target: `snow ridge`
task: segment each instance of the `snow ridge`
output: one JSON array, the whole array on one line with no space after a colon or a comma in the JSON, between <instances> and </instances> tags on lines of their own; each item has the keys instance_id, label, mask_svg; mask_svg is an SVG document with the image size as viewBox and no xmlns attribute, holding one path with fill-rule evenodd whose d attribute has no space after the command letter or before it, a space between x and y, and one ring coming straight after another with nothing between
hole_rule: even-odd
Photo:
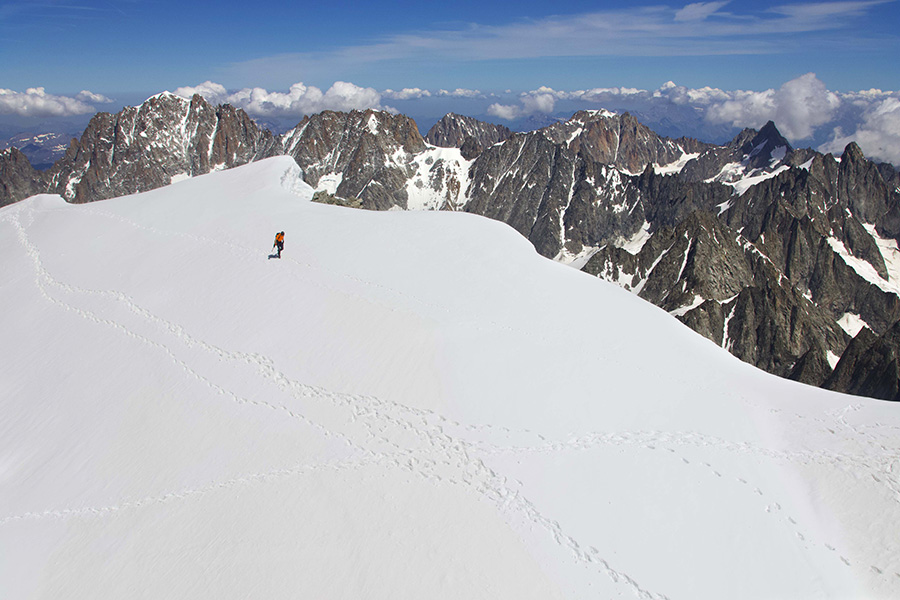
<instances>
[{"instance_id":1,"label":"snow ridge","mask_svg":"<svg viewBox=\"0 0 900 600\"><path fill-rule=\"evenodd\" d=\"M219 599L245 597L250 586L274 599L376 590L375 597L418 598L428 588L440 598L467 597L490 588L509 598L585 597L692 598L857 595L890 597L897 589L892 545L899 528L900 492L896 463L900 417L882 403L847 398L772 378L730 357L631 294L539 258L510 228L466 214L353 212L308 201L313 193L290 158L280 157L197 178L138 196L79 206L45 195L0 209L3 270L22 285L0 287L0 323L25 359L0 366L0 379L21 392L6 399L5 415L18 425L0 439L0 462L4 467L0 545L30 536L29 550L10 557L0 578L24 598L43 583L28 574L45 572L75 595L95 594L98 580L109 598L140 583L134 570L100 580L112 561L158 556L145 583L165 598L200 583ZM283 259L266 260L266 244L277 229L288 231ZM70 375L36 377L35 352ZM291 302L291 311L271 310L272 281ZM704 577L684 578L686 559L710 567ZM230 566L240 562L259 575L229 578ZM649 368L656 375L635 394L633 380ZM193 548L191 566L168 561ZM318 539L314 557L295 541ZM356 549L350 577L344 560L348 546ZM297 575L296 566L318 558L316 568ZM246 536L251 527L254 545L235 543ZM572 369L573 356L591 369Z\"/></svg>"}]
</instances>

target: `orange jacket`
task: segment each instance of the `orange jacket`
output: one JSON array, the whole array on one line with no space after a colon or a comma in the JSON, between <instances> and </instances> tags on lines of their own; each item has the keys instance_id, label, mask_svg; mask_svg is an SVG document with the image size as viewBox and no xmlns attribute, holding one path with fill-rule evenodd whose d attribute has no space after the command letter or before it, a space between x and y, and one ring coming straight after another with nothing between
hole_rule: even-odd
<instances>
[{"instance_id":1,"label":"orange jacket","mask_svg":"<svg viewBox=\"0 0 900 600\"><path fill-rule=\"evenodd\" d=\"M284 238L284 234L280 233L278 233L275 238L276 242L283 242Z\"/></svg>"}]
</instances>

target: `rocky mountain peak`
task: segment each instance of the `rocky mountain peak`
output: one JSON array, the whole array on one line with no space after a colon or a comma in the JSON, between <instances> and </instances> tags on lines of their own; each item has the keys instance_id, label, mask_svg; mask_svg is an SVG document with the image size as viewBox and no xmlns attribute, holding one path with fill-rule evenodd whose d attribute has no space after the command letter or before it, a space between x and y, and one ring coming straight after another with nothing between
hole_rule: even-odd
<instances>
[{"instance_id":1,"label":"rocky mountain peak","mask_svg":"<svg viewBox=\"0 0 900 600\"><path fill-rule=\"evenodd\" d=\"M684 153L681 147L671 140L659 136L642 124L630 113L617 114L606 110L584 110L576 113L567 121L553 124L537 132L556 144L564 145L575 153L580 153L590 160L615 167L633 174L641 173L647 165L653 163L664 165L676 161Z\"/></svg>"},{"instance_id":2,"label":"rocky mountain peak","mask_svg":"<svg viewBox=\"0 0 900 600\"><path fill-rule=\"evenodd\" d=\"M362 137L371 137L373 142L384 150L401 148L407 152L418 152L424 150L425 143L414 121L405 115L368 109L346 112L326 111L305 117L293 130L286 133L282 138L289 155L306 136L312 135L314 139L324 142L330 147L339 139L348 139L351 146L355 146Z\"/></svg>"},{"instance_id":3,"label":"rocky mountain peak","mask_svg":"<svg viewBox=\"0 0 900 600\"><path fill-rule=\"evenodd\" d=\"M726 146L727 147L742 148L751 143L753 139L759 135L759 131L752 128L745 128L737 134Z\"/></svg>"},{"instance_id":4,"label":"rocky mountain peak","mask_svg":"<svg viewBox=\"0 0 900 600\"><path fill-rule=\"evenodd\" d=\"M772 121L768 121L759 131L749 128L743 130L730 142L724 146L715 146L704 149L697 158L690 161L680 173L681 177L691 181L717 181L725 183L734 183L749 177L757 177L776 173L778 169L796 162L793 158L794 151L790 144L782 135Z\"/></svg>"},{"instance_id":5,"label":"rocky mountain peak","mask_svg":"<svg viewBox=\"0 0 900 600\"><path fill-rule=\"evenodd\" d=\"M736 149L735 158L740 154L740 161L746 170L752 171L757 169L767 171L773 170L782 164L784 160L793 150L790 144L781 134L774 123L770 120L757 132L750 130L744 130L733 143ZM742 134L756 133L748 139L749 135Z\"/></svg>"},{"instance_id":6,"label":"rocky mountain peak","mask_svg":"<svg viewBox=\"0 0 900 600\"><path fill-rule=\"evenodd\" d=\"M615 112L603 109L595 109L591 110L588 109L584 110L580 110L573 114L566 122L575 122L585 124L592 121L600 120L614 119L620 115Z\"/></svg>"},{"instance_id":7,"label":"rocky mountain peak","mask_svg":"<svg viewBox=\"0 0 900 600\"><path fill-rule=\"evenodd\" d=\"M745 128L734 137L725 147L734 149L746 156L755 156L768 153L777 148L783 147L789 151L794 150L777 128L774 122L770 120L761 129Z\"/></svg>"},{"instance_id":8,"label":"rocky mountain peak","mask_svg":"<svg viewBox=\"0 0 900 600\"><path fill-rule=\"evenodd\" d=\"M407 168L415 155L425 151L427 147L414 121L407 116L369 109L364 111L339 112L327 111L306 117L291 131L287 132L281 139L282 152L292 157L303 170L307 182L339 197L360 199L364 208L387 209L393 206L407 207L407 194L405 187L408 177Z\"/></svg>"},{"instance_id":9,"label":"rocky mountain peak","mask_svg":"<svg viewBox=\"0 0 900 600\"><path fill-rule=\"evenodd\" d=\"M858 163L861 161L865 160L863 152L856 142L851 141L845 148L841 156L841 161L847 160L852 163Z\"/></svg>"},{"instance_id":10,"label":"rocky mountain peak","mask_svg":"<svg viewBox=\"0 0 900 600\"><path fill-rule=\"evenodd\" d=\"M775 147L782 146L790 147L790 145L786 138L784 138L773 121L769 120L759 131L758 136L761 139L769 140Z\"/></svg>"},{"instance_id":11,"label":"rocky mountain peak","mask_svg":"<svg viewBox=\"0 0 900 600\"><path fill-rule=\"evenodd\" d=\"M153 110L157 111L161 109L165 110L174 107L182 108L188 105L192 101L168 91L164 91L148 98L142 103L133 108L138 108L147 107ZM198 94L194 94L191 100L203 97ZM202 102L207 102L204 98Z\"/></svg>"},{"instance_id":12,"label":"rocky mountain peak","mask_svg":"<svg viewBox=\"0 0 900 600\"><path fill-rule=\"evenodd\" d=\"M46 187L45 175L34 169L25 155L14 146L0 151L0 206L12 203L44 191Z\"/></svg>"},{"instance_id":13,"label":"rocky mountain peak","mask_svg":"<svg viewBox=\"0 0 900 600\"><path fill-rule=\"evenodd\" d=\"M866 159L859 147L854 141L846 146L837 169L837 196L842 206L846 208L863 223L875 224L890 237L899 238L900 232L900 193L885 181L882 170L876 165Z\"/></svg>"},{"instance_id":14,"label":"rocky mountain peak","mask_svg":"<svg viewBox=\"0 0 900 600\"><path fill-rule=\"evenodd\" d=\"M512 136L513 132L505 126L493 124L453 113L448 113L431 128L425 137L426 142L441 147L455 147L463 150L463 157L470 160L479 154L486 148L494 144L505 140Z\"/></svg>"},{"instance_id":15,"label":"rocky mountain peak","mask_svg":"<svg viewBox=\"0 0 900 600\"><path fill-rule=\"evenodd\" d=\"M271 132L260 130L244 111L228 105L214 107L197 94L189 100L168 92L150 97L140 105L125 108L117 114L99 113L94 116L80 138L51 169L49 190L73 202L85 202L149 190L171 183L173 178L203 174L215 169L229 168L271 155L275 145Z\"/></svg>"}]
</instances>

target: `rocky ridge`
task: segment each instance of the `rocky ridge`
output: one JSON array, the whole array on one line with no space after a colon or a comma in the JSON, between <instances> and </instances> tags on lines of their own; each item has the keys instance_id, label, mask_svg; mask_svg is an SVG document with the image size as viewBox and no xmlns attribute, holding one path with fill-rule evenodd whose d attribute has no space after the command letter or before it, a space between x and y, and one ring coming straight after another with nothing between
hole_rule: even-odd
<instances>
[{"instance_id":1,"label":"rocky ridge","mask_svg":"<svg viewBox=\"0 0 900 600\"><path fill-rule=\"evenodd\" d=\"M197 94L190 101L169 93L162 93L149 99L139 106L126 108L117 114L99 113L92 119L81 138L70 145L65 155L50 169L48 192L59 194L69 201L79 203L130 194L163 186L181 177L189 177L236 166L273 155L277 152L277 141L269 131L261 131L244 112L229 105L214 107Z\"/></svg>"},{"instance_id":2,"label":"rocky ridge","mask_svg":"<svg viewBox=\"0 0 900 600\"><path fill-rule=\"evenodd\" d=\"M878 336L865 326L850 343L831 374L826 378L823 387L854 394L895 401L900 401L900 321Z\"/></svg>"},{"instance_id":3,"label":"rocky ridge","mask_svg":"<svg viewBox=\"0 0 900 600\"><path fill-rule=\"evenodd\" d=\"M780 133L773 122L769 121L758 131L751 129L745 129L726 145L707 148L686 164L679 174L683 178L690 181L698 181L730 183L771 173L788 168L785 158L794 151L790 144Z\"/></svg>"},{"instance_id":4,"label":"rocky ridge","mask_svg":"<svg viewBox=\"0 0 900 600\"><path fill-rule=\"evenodd\" d=\"M26 156L15 147L0 151L0 207L33 195L46 192L47 184L45 175L32 167Z\"/></svg>"},{"instance_id":5,"label":"rocky ridge","mask_svg":"<svg viewBox=\"0 0 900 600\"><path fill-rule=\"evenodd\" d=\"M467 160L472 160L485 149L497 143L504 141L514 134L508 127L483 122L470 117L448 113L431 128L424 138L429 144L440 147L459 148L463 157Z\"/></svg>"},{"instance_id":6,"label":"rocky ridge","mask_svg":"<svg viewBox=\"0 0 900 600\"><path fill-rule=\"evenodd\" d=\"M855 144L849 145L840 160L806 150L800 156L788 146L747 169L751 178L765 177L751 186L732 185L728 195L715 194L727 186L714 182L702 183L707 194L678 192L697 177L689 173L662 177L648 173L641 175L643 189L655 189L657 215L650 211L642 240L625 237L597 250L583 269L635 291L744 360L773 373L841 391L855 391L845 383L864 376L831 379L831 372L855 332L846 323L855 322L880 335L900 319L897 235L894 216L900 203L900 194L886 186L878 168L864 159ZM658 211L682 200L690 206L686 218L659 218ZM672 243L669 228L676 221L681 238ZM715 240L713 252L703 252L711 231ZM745 135L759 142L760 133Z\"/></svg>"},{"instance_id":7,"label":"rocky ridge","mask_svg":"<svg viewBox=\"0 0 900 600\"><path fill-rule=\"evenodd\" d=\"M381 210L397 207L404 209L421 208L435 209L456 203L462 188L466 162L458 149L439 149L428 145L420 134L414 121L406 116L371 110L344 113L327 111L306 117L293 129L282 136L280 153L291 156L303 170L306 183L342 198L358 198L363 208Z\"/></svg>"}]
</instances>

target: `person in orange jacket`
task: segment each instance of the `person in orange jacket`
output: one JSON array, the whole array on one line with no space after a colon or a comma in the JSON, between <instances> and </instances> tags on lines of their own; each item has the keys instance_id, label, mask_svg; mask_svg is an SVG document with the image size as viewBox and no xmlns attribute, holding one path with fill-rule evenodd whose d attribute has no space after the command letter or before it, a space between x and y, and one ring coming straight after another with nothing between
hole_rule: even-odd
<instances>
[{"instance_id":1,"label":"person in orange jacket","mask_svg":"<svg viewBox=\"0 0 900 600\"><path fill-rule=\"evenodd\" d=\"M273 248L277 248L277 258L281 258L281 253L283 249L284 243L284 233L283 231L276 234L275 239L275 243Z\"/></svg>"}]
</instances>

